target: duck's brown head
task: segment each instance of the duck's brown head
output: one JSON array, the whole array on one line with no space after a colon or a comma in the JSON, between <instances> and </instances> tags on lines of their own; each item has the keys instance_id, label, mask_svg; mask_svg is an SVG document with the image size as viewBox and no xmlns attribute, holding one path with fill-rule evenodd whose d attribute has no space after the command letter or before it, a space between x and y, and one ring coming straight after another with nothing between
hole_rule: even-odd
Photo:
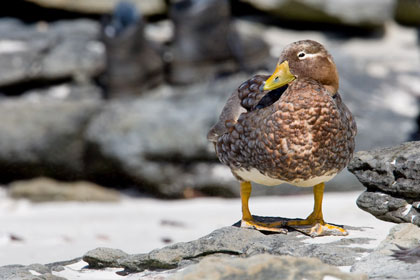
<instances>
[{"instance_id":1,"label":"duck's brown head","mask_svg":"<svg viewBox=\"0 0 420 280\"><path fill-rule=\"evenodd\" d=\"M276 68L272 76L265 81L264 90L273 90L289 83L296 79L306 78L310 78L319 82L324 85L331 95L333 95L338 91L339 83L338 72L332 57L324 47L324 46L317 42L312 40L302 40L290 44L283 50Z\"/></svg>"}]
</instances>

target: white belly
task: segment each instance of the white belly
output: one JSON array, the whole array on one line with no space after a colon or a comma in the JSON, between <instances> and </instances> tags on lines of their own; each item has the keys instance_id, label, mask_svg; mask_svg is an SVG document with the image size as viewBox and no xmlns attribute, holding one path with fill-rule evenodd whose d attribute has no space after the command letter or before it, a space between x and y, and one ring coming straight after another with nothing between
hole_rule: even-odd
<instances>
[{"instance_id":1,"label":"white belly","mask_svg":"<svg viewBox=\"0 0 420 280\"><path fill-rule=\"evenodd\" d=\"M307 180L298 179L293 181L285 181L273 178L263 174L256 169L252 168L250 171L243 169L235 170L235 173L245 181L251 181L260 184L270 186L279 185L285 183L291 184L300 187L312 187L317 184L331 180L338 172L331 172L319 177L314 177Z\"/></svg>"}]
</instances>

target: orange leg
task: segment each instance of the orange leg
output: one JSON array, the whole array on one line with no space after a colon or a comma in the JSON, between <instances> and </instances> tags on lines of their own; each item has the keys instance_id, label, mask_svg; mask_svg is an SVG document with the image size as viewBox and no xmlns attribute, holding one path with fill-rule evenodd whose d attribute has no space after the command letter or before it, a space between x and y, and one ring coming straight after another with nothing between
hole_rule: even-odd
<instances>
[{"instance_id":1,"label":"orange leg","mask_svg":"<svg viewBox=\"0 0 420 280\"><path fill-rule=\"evenodd\" d=\"M254 228L261 231L267 231L283 233L287 233L287 230L280 226L284 226L284 222L263 223L255 221L250 212L248 204L252 189L252 186L250 182L241 182L241 192L242 212L242 216L241 227L250 228Z\"/></svg>"},{"instance_id":2,"label":"orange leg","mask_svg":"<svg viewBox=\"0 0 420 280\"><path fill-rule=\"evenodd\" d=\"M331 225L326 223L323 218L322 208L322 204L324 189L324 183L321 183L314 186L313 190L314 194L314 209L312 213L304 220L289 220L286 225L304 232L313 237L317 236L330 235L344 236L348 234L346 230L340 227Z\"/></svg>"}]
</instances>

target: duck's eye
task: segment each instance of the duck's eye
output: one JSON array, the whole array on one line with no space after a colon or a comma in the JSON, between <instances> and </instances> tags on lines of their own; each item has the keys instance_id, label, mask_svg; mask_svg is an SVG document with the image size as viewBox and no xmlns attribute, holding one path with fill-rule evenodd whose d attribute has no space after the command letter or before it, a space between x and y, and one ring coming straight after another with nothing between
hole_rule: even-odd
<instances>
[{"instance_id":1,"label":"duck's eye","mask_svg":"<svg viewBox=\"0 0 420 280\"><path fill-rule=\"evenodd\" d=\"M305 56L306 55L305 52L301 51L303 52L299 52L297 56L298 56L299 59L303 59Z\"/></svg>"}]
</instances>

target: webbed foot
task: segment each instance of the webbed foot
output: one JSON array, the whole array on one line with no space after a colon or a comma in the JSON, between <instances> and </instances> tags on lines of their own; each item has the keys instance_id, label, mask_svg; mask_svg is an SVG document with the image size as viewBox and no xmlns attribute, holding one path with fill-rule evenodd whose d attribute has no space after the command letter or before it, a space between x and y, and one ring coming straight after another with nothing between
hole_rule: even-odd
<instances>
[{"instance_id":1,"label":"webbed foot","mask_svg":"<svg viewBox=\"0 0 420 280\"><path fill-rule=\"evenodd\" d=\"M261 231L275 232L278 233L287 234L287 229L281 227L284 227L285 223L284 221L280 221L267 223L255 221L254 219L245 219L247 220L242 219L241 222L241 227L246 228L252 228Z\"/></svg>"}]
</instances>

